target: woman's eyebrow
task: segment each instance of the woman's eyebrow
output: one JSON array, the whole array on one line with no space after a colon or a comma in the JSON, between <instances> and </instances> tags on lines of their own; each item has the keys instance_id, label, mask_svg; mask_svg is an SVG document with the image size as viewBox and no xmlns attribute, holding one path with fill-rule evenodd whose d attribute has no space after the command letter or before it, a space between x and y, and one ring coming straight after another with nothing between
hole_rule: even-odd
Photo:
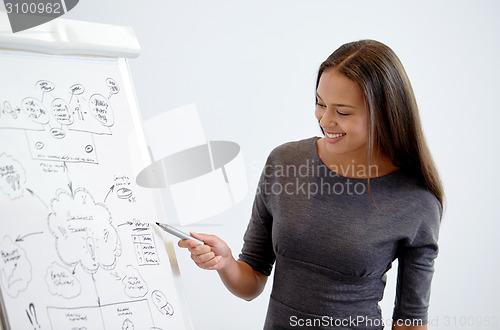
<instances>
[{"instance_id":1,"label":"woman's eyebrow","mask_svg":"<svg viewBox=\"0 0 500 330\"><path fill-rule=\"evenodd\" d=\"M329 104L336 107L345 107L354 108L354 106L343 104L335 103L331 103L333 104ZM320 101L324 101L322 99L316 91L316 96Z\"/></svg>"}]
</instances>

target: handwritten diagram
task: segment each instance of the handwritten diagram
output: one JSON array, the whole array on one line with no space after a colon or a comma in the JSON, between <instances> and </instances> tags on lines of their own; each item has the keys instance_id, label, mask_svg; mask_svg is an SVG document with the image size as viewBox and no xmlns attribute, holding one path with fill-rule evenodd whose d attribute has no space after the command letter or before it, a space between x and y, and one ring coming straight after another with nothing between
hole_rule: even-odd
<instances>
[{"instance_id":1,"label":"handwritten diagram","mask_svg":"<svg viewBox=\"0 0 500 330\"><path fill-rule=\"evenodd\" d=\"M1 257L0 262L2 287L5 288L7 294L13 298L17 297L19 293L26 290L31 280L32 272L32 267L30 261L27 259L25 250L10 237L6 235L0 242L0 251Z\"/></svg>"},{"instance_id":2,"label":"handwritten diagram","mask_svg":"<svg viewBox=\"0 0 500 330\"><path fill-rule=\"evenodd\" d=\"M26 181L25 172L20 163L10 155L3 153L0 156L0 188L1 192L9 197L9 198L14 199L21 197L23 194L24 189L24 185Z\"/></svg>"},{"instance_id":3,"label":"handwritten diagram","mask_svg":"<svg viewBox=\"0 0 500 330\"><path fill-rule=\"evenodd\" d=\"M59 296L64 298L69 299L76 297L81 293L82 287L80 282L71 270L54 261L47 269L45 276L45 281L47 284L49 291L51 295Z\"/></svg>"},{"instance_id":4,"label":"handwritten diagram","mask_svg":"<svg viewBox=\"0 0 500 330\"><path fill-rule=\"evenodd\" d=\"M104 81L109 89L109 96L99 94L85 95L85 87L81 84L76 84L63 89L63 93L67 95L66 99L56 96L56 85L49 80L39 80L35 84L39 97L25 96L18 104L8 100L3 100L3 107L0 107L0 128L20 129L25 131L28 145L33 158L43 160L59 160L69 162L81 162L94 163L98 162L95 143L93 139L93 134L112 134L111 128L114 124L114 115L110 100L113 95L119 93L119 86L113 78L108 78Z\"/></svg>"},{"instance_id":5,"label":"handwritten diagram","mask_svg":"<svg viewBox=\"0 0 500 330\"><path fill-rule=\"evenodd\" d=\"M59 191L56 197L51 202L52 213L48 215L48 227L51 234L55 237L57 253L62 261L69 266L80 265L86 272L95 273L101 267L107 269L114 269L116 262L116 258L121 255L121 245L116 228L112 226L111 214L104 204L96 203L90 193L84 189L79 188L71 195L64 191Z\"/></svg>"},{"instance_id":6,"label":"handwritten diagram","mask_svg":"<svg viewBox=\"0 0 500 330\"><path fill-rule=\"evenodd\" d=\"M11 327L23 329L183 329L182 315L177 307L179 299L168 257L150 223L157 221L151 192L135 184L128 144L129 134L136 124L131 117L129 77L125 74L126 62L118 59L78 59L38 55L23 55L23 65L14 53L0 51L0 70L17 79L0 80L0 212L2 219L2 234L0 238L0 289Z\"/></svg>"}]
</instances>

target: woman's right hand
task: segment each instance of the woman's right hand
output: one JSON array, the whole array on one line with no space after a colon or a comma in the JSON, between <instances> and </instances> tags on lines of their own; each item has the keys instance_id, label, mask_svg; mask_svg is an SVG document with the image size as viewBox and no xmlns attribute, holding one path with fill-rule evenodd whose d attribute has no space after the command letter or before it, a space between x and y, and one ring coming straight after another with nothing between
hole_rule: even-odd
<instances>
[{"instance_id":1,"label":"woman's right hand","mask_svg":"<svg viewBox=\"0 0 500 330\"><path fill-rule=\"evenodd\" d=\"M226 243L217 236L194 233L189 234L197 239L202 240L205 244L200 246L195 240L180 240L177 245L182 248L186 248L190 251L192 259L200 268L210 270L217 270L220 277L227 288L235 295L246 300L250 300L258 296L262 291L267 280L267 276L257 271L254 271L250 265L243 261L235 260L230 249Z\"/></svg>"},{"instance_id":2,"label":"woman's right hand","mask_svg":"<svg viewBox=\"0 0 500 330\"><path fill-rule=\"evenodd\" d=\"M233 258L231 250L225 242L217 236L195 233L190 233L193 237L203 241L205 245L199 245L195 240L180 240L177 245L182 248L187 248L191 254L192 259L200 268L208 270L222 270Z\"/></svg>"}]
</instances>

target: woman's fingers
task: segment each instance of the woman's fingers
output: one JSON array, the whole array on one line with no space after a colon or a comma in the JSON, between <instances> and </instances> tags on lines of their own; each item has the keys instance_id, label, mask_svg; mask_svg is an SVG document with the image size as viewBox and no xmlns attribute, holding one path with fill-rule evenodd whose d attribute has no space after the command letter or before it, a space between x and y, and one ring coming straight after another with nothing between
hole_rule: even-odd
<instances>
[{"instance_id":1,"label":"woman's fingers","mask_svg":"<svg viewBox=\"0 0 500 330\"><path fill-rule=\"evenodd\" d=\"M214 267L218 265L221 258L220 256L215 256L214 254L212 258L208 258L207 254L199 257L199 259L195 258L192 255L192 258L198 267L208 270L215 269ZM205 259L206 256L206 261Z\"/></svg>"},{"instance_id":2,"label":"woman's fingers","mask_svg":"<svg viewBox=\"0 0 500 330\"><path fill-rule=\"evenodd\" d=\"M206 253L200 254L196 254L192 253L191 256L192 260L198 264L201 264L206 262L212 259L216 256L212 251Z\"/></svg>"},{"instance_id":3,"label":"woman's fingers","mask_svg":"<svg viewBox=\"0 0 500 330\"><path fill-rule=\"evenodd\" d=\"M190 244L191 240L179 240L177 244L178 244L179 247L184 248L189 248L190 246Z\"/></svg>"},{"instance_id":4,"label":"woman's fingers","mask_svg":"<svg viewBox=\"0 0 500 330\"><path fill-rule=\"evenodd\" d=\"M191 232L190 235L197 239L201 240L206 244L202 245L198 245L198 242L193 240L182 240L178 241L178 247L185 248L191 253L191 258L200 268L210 270L218 270L224 266L224 262L221 262L224 257L231 255L231 251L225 242L216 236Z\"/></svg>"},{"instance_id":5,"label":"woman's fingers","mask_svg":"<svg viewBox=\"0 0 500 330\"><path fill-rule=\"evenodd\" d=\"M189 244L188 249L191 254L198 255L204 254L212 251L210 246L206 245L191 244L194 243L192 242L197 243L194 241L190 241L190 246Z\"/></svg>"},{"instance_id":6,"label":"woman's fingers","mask_svg":"<svg viewBox=\"0 0 500 330\"><path fill-rule=\"evenodd\" d=\"M185 240L179 240L178 242L178 246L182 248L187 248L191 251L192 248L199 247L204 247L209 249L211 248L207 245L199 245L199 243L197 241L184 239Z\"/></svg>"},{"instance_id":7,"label":"woman's fingers","mask_svg":"<svg viewBox=\"0 0 500 330\"><path fill-rule=\"evenodd\" d=\"M197 239L201 240L206 244L211 246L215 246L221 243L222 241L219 237L212 235L198 233L194 232L190 232L190 235Z\"/></svg>"}]
</instances>

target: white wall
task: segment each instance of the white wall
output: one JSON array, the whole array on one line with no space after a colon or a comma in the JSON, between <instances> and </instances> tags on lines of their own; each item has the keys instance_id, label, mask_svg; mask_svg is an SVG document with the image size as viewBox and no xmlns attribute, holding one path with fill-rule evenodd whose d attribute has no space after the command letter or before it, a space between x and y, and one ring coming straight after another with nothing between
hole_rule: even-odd
<instances>
[{"instance_id":1,"label":"white wall","mask_svg":"<svg viewBox=\"0 0 500 330\"><path fill-rule=\"evenodd\" d=\"M151 0L84 0L66 18L129 26L134 28L142 47L141 56L130 61L140 108L145 119L178 106L196 102L207 138L211 140L230 140L240 143L248 171L251 192L237 207L187 229L217 234L226 240L237 256L242 244L242 237L248 221L257 177L269 151L278 144L319 134L314 116L314 86L316 71L321 61L344 42L367 38L380 40L394 49L406 67L416 93L427 138L444 181L447 197L447 210L443 221L440 240L441 248L433 284L430 313L432 329L500 329L500 266L497 255L500 250L500 215L497 189L500 182L499 134L500 108L498 100L500 69L499 2L495 0L399 1L273 0L234 1L226 0L193 1ZM241 301L226 291L215 273L198 269L191 262L186 251L177 251L194 329L258 329L262 327L271 286L254 302ZM385 319L391 317L394 295L394 271L391 272L382 307Z\"/></svg>"}]
</instances>

